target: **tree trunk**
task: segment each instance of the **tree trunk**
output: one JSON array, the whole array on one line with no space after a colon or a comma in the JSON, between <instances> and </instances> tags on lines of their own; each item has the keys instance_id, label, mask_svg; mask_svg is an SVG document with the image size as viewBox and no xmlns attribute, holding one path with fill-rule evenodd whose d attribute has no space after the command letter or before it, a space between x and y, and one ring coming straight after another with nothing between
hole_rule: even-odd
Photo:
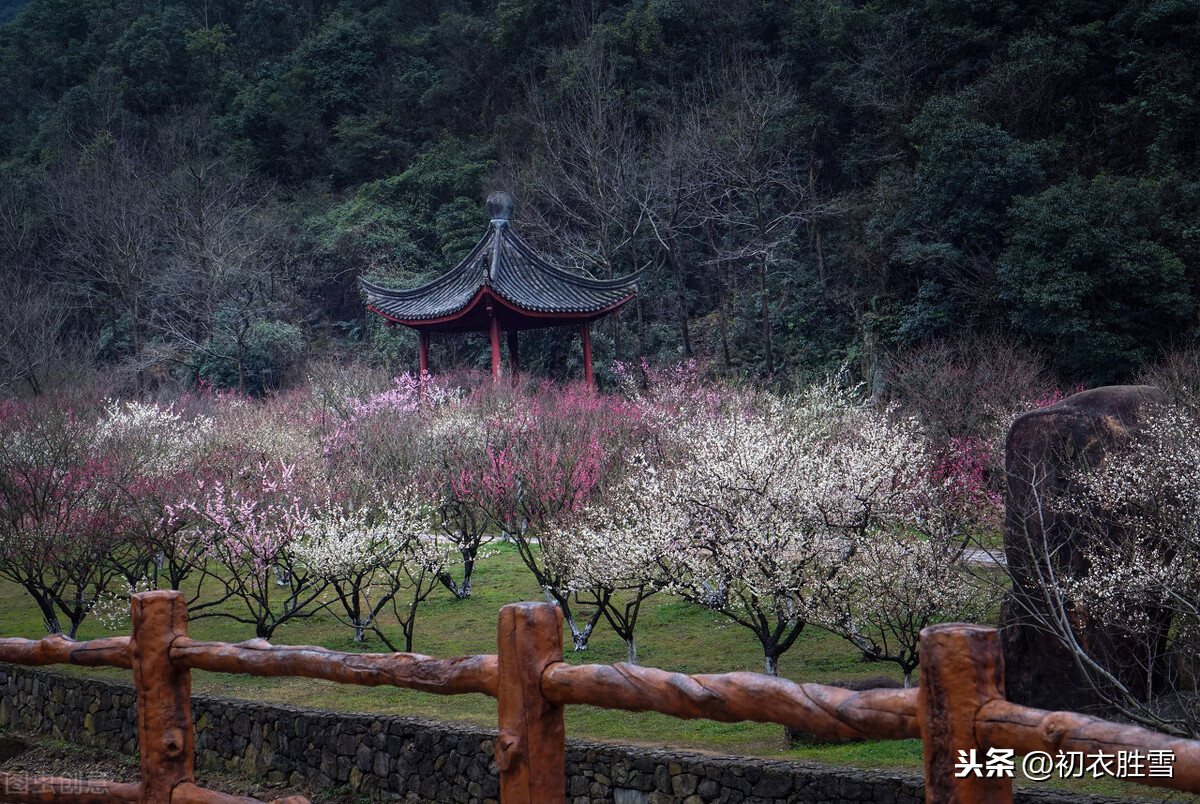
<instances>
[{"instance_id":1,"label":"tree trunk","mask_svg":"<svg viewBox=\"0 0 1200 804\"><path fill-rule=\"evenodd\" d=\"M472 594L472 573L474 562L472 561L465 564L464 569L464 576L461 588L462 599L469 599Z\"/></svg>"},{"instance_id":2,"label":"tree trunk","mask_svg":"<svg viewBox=\"0 0 1200 804\"><path fill-rule=\"evenodd\" d=\"M718 276L718 324L724 365L727 370L731 368L731 354L729 346L727 315L727 295L723 277Z\"/></svg>"},{"instance_id":3,"label":"tree trunk","mask_svg":"<svg viewBox=\"0 0 1200 804\"><path fill-rule=\"evenodd\" d=\"M576 652L588 650L588 642L596 621L590 621L585 625L583 629L578 629L573 616L570 621L570 625L572 636L573 648Z\"/></svg>"},{"instance_id":4,"label":"tree trunk","mask_svg":"<svg viewBox=\"0 0 1200 804\"><path fill-rule=\"evenodd\" d=\"M542 590L546 601L558 607L562 613L564 621L568 626L572 636L573 649L577 652L587 650L589 640L597 618L592 618L581 630L579 627L568 603L555 594L546 586Z\"/></svg>"},{"instance_id":5,"label":"tree trunk","mask_svg":"<svg viewBox=\"0 0 1200 804\"><path fill-rule=\"evenodd\" d=\"M765 373L767 377L772 376L774 372L772 351L770 311L767 292L767 275L768 261L765 253L760 260L759 280L760 288L760 299L762 319L762 327L763 347L765 363Z\"/></svg>"},{"instance_id":6,"label":"tree trunk","mask_svg":"<svg viewBox=\"0 0 1200 804\"><path fill-rule=\"evenodd\" d=\"M613 361L619 361L621 358L621 349L620 328L617 313L608 315L612 325L612 333L614 349L613 356Z\"/></svg>"},{"instance_id":7,"label":"tree trunk","mask_svg":"<svg viewBox=\"0 0 1200 804\"><path fill-rule=\"evenodd\" d=\"M770 653L765 653L765 674L769 676L776 677L778 676L778 656Z\"/></svg>"},{"instance_id":8,"label":"tree trunk","mask_svg":"<svg viewBox=\"0 0 1200 804\"><path fill-rule=\"evenodd\" d=\"M631 633L626 640L627 650L627 662L632 665L638 665L638 658L635 634Z\"/></svg>"},{"instance_id":9,"label":"tree trunk","mask_svg":"<svg viewBox=\"0 0 1200 804\"><path fill-rule=\"evenodd\" d=\"M145 397L145 378L142 357L143 348L141 327L139 322L140 310L135 300L131 324L133 332L133 347L136 372L136 385L139 398Z\"/></svg>"},{"instance_id":10,"label":"tree trunk","mask_svg":"<svg viewBox=\"0 0 1200 804\"><path fill-rule=\"evenodd\" d=\"M27 590L35 600L43 617L43 622L49 634L62 634L62 628L54 610L53 603L45 599L34 590L26 585Z\"/></svg>"},{"instance_id":11,"label":"tree trunk","mask_svg":"<svg viewBox=\"0 0 1200 804\"><path fill-rule=\"evenodd\" d=\"M814 248L817 259L818 273L819 282L823 286L826 280L826 269L823 251L821 231L819 224L814 223L813 228L814 244Z\"/></svg>"},{"instance_id":12,"label":"tree trunk","mask_svg":"<svg viewBox=\"0 0 1200 804\"><path fill-rule=\"evenodd\" d=\"M72 610L68 613L69 623L69 627L66 635L71 639L76 639L77 629L85 618L90 609L86 594L83 590L79 590L75 597Z\"/></svg>"},{"instance_id":13,"label":"tree trunk","mask_svg":"<svg viewBox=\"0 0 1200 804\"><path fill-rule=\"evenodd\" d=\"M448 572L440 572L437 577L443 586L457 599L462 600L469 599L472 594L472 574L474 563L473 559L464 559L464 577L460 586Z\"/></svg>"},{"instance_id":14,"label":"tree trunk","mask_svg":"<svg viewBox=\"0 0 1200 804\"><path fill-rule=\"evenodd\" d=\"M636 310L636 352L639 359L643 357L645 353L644 342L644 320L642 302L642 297L639 293L635 300Z\"/></svg>"},{"instance_id":15,"label":"tree trunk","mask_svg":"<svg viewBox=\"0 0 1200 804\"><path fill-rule=\"evenodd\" d=\"M815 253L817 259L818 277L820 283L823 287L825 283L825 262L823 252L820 226L818 222L814 221L811 226ZM810 201L815 198L815 178L816 168L813 155L816 148L817 130L814 126L810 140L808 167L808 181L807 194Z\"/></svg>"},{"instance_id":16,"label":"tree trunk","mask_svg":"<svg viewBox=\"0 0 1200 804\"><path fill-rule=\"evenodd\" d=\"M669 259L675 283L677 302L679 306L680 323L684 349L684 358L691 358L694 354L689 328L688 311L688 306L684 289L683 273L673 249L669 254Z\"/></svg>"}]
</instances>

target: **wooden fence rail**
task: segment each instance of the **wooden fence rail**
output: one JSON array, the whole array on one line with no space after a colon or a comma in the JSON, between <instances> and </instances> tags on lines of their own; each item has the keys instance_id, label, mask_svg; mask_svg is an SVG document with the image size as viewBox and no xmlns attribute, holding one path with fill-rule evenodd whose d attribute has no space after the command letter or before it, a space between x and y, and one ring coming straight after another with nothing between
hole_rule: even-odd
<instances>
[{"instance_id":1,"label":"wooden fence rail","mask_svg":"<svg viewBox=\"0 0 1200 804\"><path fill-rule=\"evenodd\" d=\"M355 654L314 647L273 646L260 639L234 645L188 639L186 603L179 592L153 591L132 596L133 635L78 643L56 635L39 640L0 639L0 661L29 665L68 664L132 669L137 697L141 782L134 784L54 778L32 778L0 773L0 799L10 802L54 802L58 804L254 804L255 800L202 789L195 784L190 669L272 676L301 676L367 686L390 685L440 694L481 693L498 698L499 735L494 746L504 804L561 804L566 800L564 706L578 704L731 722L747 720L780 723L826 738L923 739L927 802L1012 802L1011 777L960 772L964 756L983 757L989 749L1013 749L1016 755L1038 752L1172 752L1174 759L1171 776L1135 777L1133 781L1200 793L1200 742L1173 738L1149 730L1067 712L1050 712L1012 704L1004 698L1002 654L995 629L961 624L933 626L921 634L922 669L919 689L853 691L741 672L692 676L623 664L570 666L562 661L562 613L550 604L526 603L505 606L499 614L497 655L439 659L413 654ZM304 797L288 797L273 804L309 804Z\"/></svg>"}]
</instances>

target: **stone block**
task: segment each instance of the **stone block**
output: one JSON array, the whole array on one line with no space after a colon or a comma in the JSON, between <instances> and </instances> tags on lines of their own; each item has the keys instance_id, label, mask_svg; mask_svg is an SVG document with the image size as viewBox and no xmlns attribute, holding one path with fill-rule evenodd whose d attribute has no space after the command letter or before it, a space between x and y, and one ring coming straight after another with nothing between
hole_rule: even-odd
<instances>
[{"instance_id":1,"label":"stone block","mask_svg":"<svg viewBox=\"0 0 1200 804\"><path fill-rule=\"evenodd\" d=\"M679 773L671 777L671 788L674 795L678 797L685 797L690 795L696 791L699 780L694 774L686 773Z\"/></svg>"},{"instance_id":2,"label":"stone block","mask_svg":"<svg viewBox=\"0 0 1200 804\"><path fill-rule=\"evenodd\" d=\"M792 789L793 785L792 778L788 775L777 773L766 773L753 785L752 794L768 798L776 798L786 796Z\"/></svg>"}]
</instances>

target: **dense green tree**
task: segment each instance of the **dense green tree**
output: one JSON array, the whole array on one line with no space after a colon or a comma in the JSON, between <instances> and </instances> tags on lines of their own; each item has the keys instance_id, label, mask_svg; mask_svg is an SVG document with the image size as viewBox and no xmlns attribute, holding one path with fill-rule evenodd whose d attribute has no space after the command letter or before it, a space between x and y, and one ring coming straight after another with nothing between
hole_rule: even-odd
<instances>
[{"instance_id":1,"label":"dense green tree","mask_svg":"<svg viewBox=\"0 0 1200 804\"><path fill-rule=\"evenodd\" d=\"M196 21L180 6L168 6L160 12L148 12L135 19L113 46L113 56L122 76L121 85L126 102L143 111L151 112L189 99L189 60L187 31L196 26Z\"/></svg>"},{"instance_id":2,"label":"dense green tree","mask_svg":"<svg viewBox=\"0 0 1200 804\"><path fill-rule=\"evenodd\" d=\"M1015 206L1013 236L1000 261L999 275L1003 296L1010 307L1013 325L1042 345L1060 367L1093 383L1108 383L1127 377L1160 346L1179 334L1192 319L1196 301L1181 259L1161 242L1161 210L1155 187L1149 182L1100 176L1089 182L1077 177L1020 202Z\"/></svg>"}]
</instances>

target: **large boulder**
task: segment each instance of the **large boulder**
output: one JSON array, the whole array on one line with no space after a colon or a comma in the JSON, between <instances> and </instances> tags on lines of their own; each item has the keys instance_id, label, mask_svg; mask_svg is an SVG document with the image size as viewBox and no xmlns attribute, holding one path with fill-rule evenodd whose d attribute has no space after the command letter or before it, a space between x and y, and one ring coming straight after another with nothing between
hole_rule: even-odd
<instances>
[{"instance_id":1,"label":"large boulder","mask_svg":"<svg viewBox=\"0 0 1200 804\"><path fill-rule=\"evenodd\" d=\"M1038 575L1044 576L1047 550L1056 557L1056 570L1079 576L1088 569L1084 551L1089 537L1061 504L1072 474L1081 467L1097 465L1107 453L1129 441L1150 408L1167 403L1162 391L1152 386L1108 386L1078 393L1055 404L1020 416L1009 430L1006 447L1007 498L1004 528L1005 554L1014 587L1002 604L1001 627L1006 669L1005 678L1007 696L1012 701L1041 708L1086 711L1100 702L1070 652L1038 622L1048 614ZM1138 648L1151 632L1169 625L1169 614L1152 612L1144 638L1109 631L1086 612L1068 606L1065 613L1082 648L1111 672L1133 693L1141 698L1147 690L1148 672ZM1104 538L1121 540L1122 534L1110 530Z\"/></svg>"}]
</instances>

